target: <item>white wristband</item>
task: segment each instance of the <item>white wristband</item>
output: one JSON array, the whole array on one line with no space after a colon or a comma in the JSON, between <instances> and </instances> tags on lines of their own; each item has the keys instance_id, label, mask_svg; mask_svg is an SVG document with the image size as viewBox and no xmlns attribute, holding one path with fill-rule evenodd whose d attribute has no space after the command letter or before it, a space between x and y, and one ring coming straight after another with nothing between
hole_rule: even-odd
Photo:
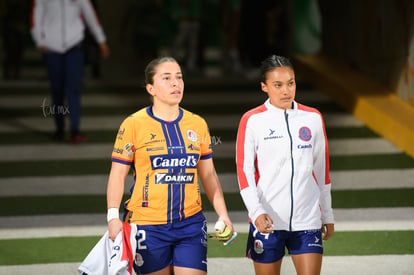
<instances>
[{"instance_id":1,"label":"white wristband","mask_svg":"<svg viewBox=\"0 0 414 275\"><path fill-rule=\"evenodd\" d=\"M108 208L107 217L107 222L111 221L113 219L119 219L119 209L114 207L110 208Z\"/></svg>"},{"instance_id":2,"label":"white wristband","mask_svg":"<svg viewBox=\"0 0 414 275\"><path fill-rule=\"evenodd\" d=\"M216 230L219 234L223 232L226 226L224 222L222 221L217 221L215 225L215 232Z\"/></svg>"}]
</instances>

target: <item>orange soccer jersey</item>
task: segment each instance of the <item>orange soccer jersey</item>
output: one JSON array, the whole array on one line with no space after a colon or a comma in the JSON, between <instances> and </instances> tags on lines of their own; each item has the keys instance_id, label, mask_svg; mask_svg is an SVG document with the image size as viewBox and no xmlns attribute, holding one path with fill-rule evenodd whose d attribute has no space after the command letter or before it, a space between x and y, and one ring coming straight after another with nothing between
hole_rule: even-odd
<instances>
[{"instance_id":1,"label":"orange soccer jersey","mask_svg":"<svg viewBox=\"0 0 414 275\"><path fill-rule=\"evenodd\" d=\"M127 206L127 210L131 212L130 222L138 224L164 224L182 220L201 211L201 199L197 173L197 164L199 160L212 158L212 150L207 124L202 117L181 108L179 116L175 121L164 121L153 116L151 106L138 111L124 120L119 129L112 154L112 161L132 166L134 174L134 184L130 201Z\"/></svg>"}]
</instances>

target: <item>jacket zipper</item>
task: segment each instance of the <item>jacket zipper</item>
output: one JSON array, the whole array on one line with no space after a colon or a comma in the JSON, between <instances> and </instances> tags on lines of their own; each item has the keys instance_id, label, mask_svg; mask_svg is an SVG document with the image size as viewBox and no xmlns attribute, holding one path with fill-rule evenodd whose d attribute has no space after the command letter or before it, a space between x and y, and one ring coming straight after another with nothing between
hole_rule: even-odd
<instances>
[{"instance_id":1,"label":"jacket zipper","mask_svg":"<svg viewBox=\"0 0 414 275\"><path fill-rule=\"evenodd\" d=\"M289 223L289 231L292 231L292 223L294 207L293 189L293 179L294 171L293 152L293 145L292 136L290 132L290 130L288 118L288 114L286 110L285 111L285 119L290 140L290 154L291 164L292 170L290 183L291 193L291 211Z\"/></svg>"}]
</instances>

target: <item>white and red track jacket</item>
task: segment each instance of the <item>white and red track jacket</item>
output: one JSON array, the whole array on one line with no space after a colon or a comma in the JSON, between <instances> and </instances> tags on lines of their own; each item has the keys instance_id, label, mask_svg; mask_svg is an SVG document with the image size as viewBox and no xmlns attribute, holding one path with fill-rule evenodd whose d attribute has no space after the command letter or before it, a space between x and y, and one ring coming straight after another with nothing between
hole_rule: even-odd
<instances>
[{"instance_id":1,"label":"white and red track jacket","mask_svg":"<svg viewBox=\"0 0 414 275\"><path fill-rule=\"evenodd\" d=\"M123 227L121 232L119 232L114 242L110 239L107 231L92 249L78 268L79 274L98 275L130 275L135 274L133 271L133 264L135 259L137 243L136 241L137 229L137 225L123 222Z\"/></svg>"},{"instance_id":2,"label":"white and red track jacket","mask_svg":"<svg viewBox=\"0 0 414 275\"><path fill-rule=\"evenodd\" d=\"M33 4L31 18L31 33L37 47L45 47L50 50L61 53L65 52L83 40L84 36L85 21L95 38L98 44L102 43L106 40L105 35L94 10L89 0L33 0Z\"/></svg>"},{"instance_id":3,"label":"white and red track jacket","mask_svg":"<svg viewBox=\"0 0 414 275\"><path fill-rule=\"evenodd\" d=\"M319 111L295 102L292 109L285 110L276 108L267 100L264 104L245 113L241 119L238 131L236 149L236 159L238 179L241 195L248 211L250 219L253 223L259 215L266 213L273 219L273 230L302 231L300 230L320 229L323 224L334 223L333 211L331 205L331 187L329 173L329 157L327 139L323 120Z\"/></svg>"}]
</instances>

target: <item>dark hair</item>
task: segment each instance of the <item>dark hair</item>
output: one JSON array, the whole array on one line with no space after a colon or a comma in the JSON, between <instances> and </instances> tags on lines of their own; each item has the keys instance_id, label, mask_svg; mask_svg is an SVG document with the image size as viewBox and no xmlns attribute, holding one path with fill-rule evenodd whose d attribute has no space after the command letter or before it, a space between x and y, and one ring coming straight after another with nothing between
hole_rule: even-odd
<instances>
[{"instance_id":1,"label":"dark hair","mask_svg":"<svg viewBox=\"0 0 414 275\"><path fill-rule=\"evenodd\" d=\"M145 69L145 84L153 84L154 76L156 72L156 67L161 64L167 62L174 62L178 64L178 63L173 57L165 56L163 57L161 57L154 59L148 63L148 64Z\"/></svg>"},{"instance_id":2,"label":"dark hair","mask_svg":"<svg viewBox=\"0 0 414 275\"><path fill-rule=\"evenodd\" d=\"M265 59L261 64L260 69L262 80L264 83L266 79L266 73L273 70L277 67L289 67L293 70L294 70L293 66L289 59L287 57L275 55L271 55Z\"/></svg>"}]
</instances>

